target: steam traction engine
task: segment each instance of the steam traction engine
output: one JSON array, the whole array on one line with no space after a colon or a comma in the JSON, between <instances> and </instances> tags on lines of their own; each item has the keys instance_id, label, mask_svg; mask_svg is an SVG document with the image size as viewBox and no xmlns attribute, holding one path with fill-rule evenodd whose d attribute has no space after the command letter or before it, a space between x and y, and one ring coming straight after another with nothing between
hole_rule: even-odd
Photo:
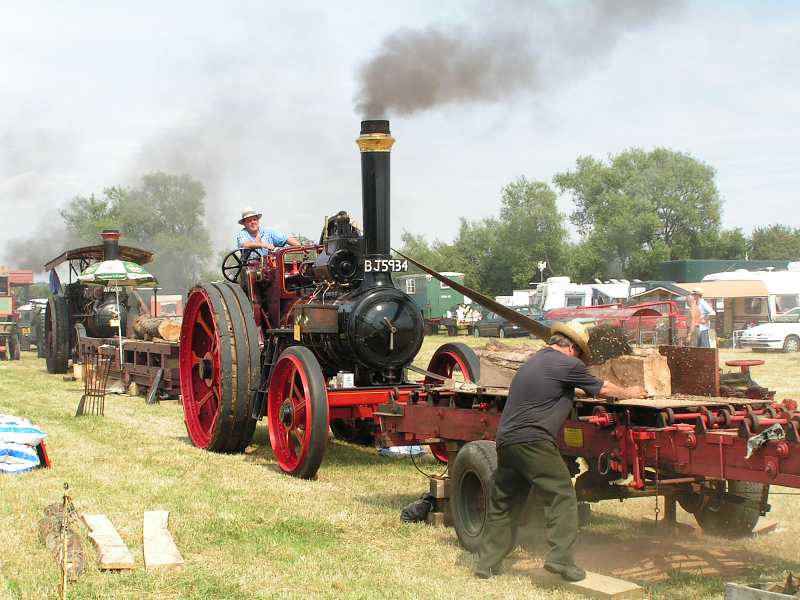
<instances>
[{"instance_id":1,"label":"steam traction engine","mask_svg":"<svg viewBox=\"0 0 800 600\"><path fill-rule=\"evenodd\" d=\"M66 373L70 359L77 360L79 356L79 338L88 336L94 338L111 338L117 335L117 319L121 320L122 332L126 330L128 307L128 295L124 287L119 294L121 314L118 314L115 292L98 286L88 286L74 279L90 265L97 261L117 259L145 264L152 260L152 253L138 248L119 245L120 232L116 230L104 230L101 235L103 243L91 246L69 249L43 266L46 271L51 272L64 263L68 264L69 274L68 284L58 286L59 290L50 296L42 317L44 343L40 344L40 357L45 357L48 373Z\"/></svg>"},{"instance_id":2,"label":"steam traction engine","mask_svg":"<svg viewBox=\"0 0 800 600\"><path fill-rule=\"evenodd\" d=\"M406 373L423 340L423 315L408 296L393 285L390 272L403 270L404 262L391 258L389 242L390 222L389 158L394 139L390 136L388 121L364 121L358 141L362 166L363 235L355 226L343 211L327 220L318 244L279 249L263 257L250 250L235 250L224 259L222 270L226 281L199 285L191 290L184 315L180 347L181 388L186 425L192 442L199 447L222 452L240 452L250 443L256 421L267 415L270 443L281 470L304 479L314 477L323 459L330 426L336 435L352 441L368 441L378 429L373 407L391 400L404 403L421 385L406 380ZM453 345L438 352L431 367L445 376L450 375L457 360L476 365L478 360L468 348Z\"/></svg>"}]
</instances>

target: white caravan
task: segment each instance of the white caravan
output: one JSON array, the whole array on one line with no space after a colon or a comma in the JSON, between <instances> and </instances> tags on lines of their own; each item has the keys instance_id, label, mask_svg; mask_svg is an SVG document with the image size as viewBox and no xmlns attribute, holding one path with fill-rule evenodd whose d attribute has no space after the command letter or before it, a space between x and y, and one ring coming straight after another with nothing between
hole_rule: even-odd
<instances>
[{"instance_id":1,"label":"white caravan","mask_svg":"<svg viewBox=\"0 0 800 600\"><path fill-rule=\"evenodd\" d=\"M615 279L605 282L598 281L592 284L580 284L571 282L570 278L565 276L550 277L543 283L537 284L530 303L534 307L544 312L552 309L599 305L624 301L628 299L630 283L626 280L619 280Z\"/></svg>"},{"instance_id":2,"label":"white caravan","mask_svg":"<svg viewBox=\"0 0 800 600\"><path fill-rule=\"evenodd\" d=\"M776 317L800 306L800 272L792 270L784 271L751 271L741 269L733 271L709 274L704 277L702 281L760 281L767 287L767 316L769 321L773 321ZM795 264L790 262L790 267Z\"/></svg>"}]
</instances>

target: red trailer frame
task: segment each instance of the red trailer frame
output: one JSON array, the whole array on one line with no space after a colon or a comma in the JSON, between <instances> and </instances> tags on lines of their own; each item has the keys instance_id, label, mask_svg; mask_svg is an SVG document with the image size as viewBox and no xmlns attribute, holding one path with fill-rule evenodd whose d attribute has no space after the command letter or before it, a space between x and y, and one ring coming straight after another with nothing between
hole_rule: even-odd
<instances>
[{"instance_id":1,"label":"red trailer frame","mask_svg":"<svg viewBox=\"0 0 800 600\"><path fill-rule=\"evenodd\" d=\"M660 495L676 500L708 525L707 513L717 511L721 503L756 506L760 515L769 510L767 499L769 484L800 488L800 413L795 400L772 401L772 393L752 383L745 394L753 397L721 397L717 349L661 346L660 350L667 358L672 374L673 396L641 400L610 401L579 397L570 417L564 424L556 442L566 460L584 458L589 468L575 483L579 500L588 502ZM460 451L471 442L494 440L508 391L504 388L472 387L412 395L406 405L392 402L379 408L384 445L446 444L451 464L458 462ZM737 524L727 518L725 528L729 534L745 533L755 525L754 521ZM759 493L744 492L740 485L758 484ZM451 494L468 493L451 485ZM453 515L458 530L458 516Z\"/></svg>"}]
</instances>

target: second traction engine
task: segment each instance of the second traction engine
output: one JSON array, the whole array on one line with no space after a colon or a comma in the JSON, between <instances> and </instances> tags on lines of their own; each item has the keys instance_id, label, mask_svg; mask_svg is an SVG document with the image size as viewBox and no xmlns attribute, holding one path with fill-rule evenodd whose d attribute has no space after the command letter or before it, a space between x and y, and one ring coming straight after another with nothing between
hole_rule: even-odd
<instances>
[{"instance_id":1,"label":"second traction engine","mask_svg":"<svg viewBox=\"0 0 800 600\"><path fill-rule=\"evenodd\" d=\"M357 144L361 154L363 232L344 210L326 219L318 244L281 248L262 256L255 250L240 249L228 254L221 268L227 281L197 285L189 294L181 334L181 383L186 425L194 445L213 451L241 452L250 442L256 421L267 415L271 446L281 469L299 477L314 477L324 455L329 425L334 433L352 441L368 441L378 427L373 407L419 386L404 378L423 341L423 316L410 297L393 285L392 272L407 269L405 261L393 259L390 250L390 154L393 143L388 120L363 121Z\"/></svg>"}]
</instances>

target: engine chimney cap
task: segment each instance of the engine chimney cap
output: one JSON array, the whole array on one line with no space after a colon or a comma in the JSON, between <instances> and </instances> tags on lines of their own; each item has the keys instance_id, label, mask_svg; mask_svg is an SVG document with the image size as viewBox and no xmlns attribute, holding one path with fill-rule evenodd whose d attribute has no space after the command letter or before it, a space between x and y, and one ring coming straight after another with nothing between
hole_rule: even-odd
<instances>
[{"instance_id":1,"label":"engine chimney cap","mask_svg":"<svg viewBox=\"0 0 800 600\"><path fill-rule=\"evenodd\" d=\"M101 238L105 240L114 240L120 238L120 231L117 229L104 229L101 233Z\"/></svg>"},{"instance_id":2,"label":"engine chimney cap","mask_svg":"<svg viewBox=\"0 0 800 600\"><path fill-rule=\"evenodd\" d=\"M389 124L389 120L365 120L361 122L361 135L379 133L388 134L390 133Z\"/></svg>"}]
</instances>

